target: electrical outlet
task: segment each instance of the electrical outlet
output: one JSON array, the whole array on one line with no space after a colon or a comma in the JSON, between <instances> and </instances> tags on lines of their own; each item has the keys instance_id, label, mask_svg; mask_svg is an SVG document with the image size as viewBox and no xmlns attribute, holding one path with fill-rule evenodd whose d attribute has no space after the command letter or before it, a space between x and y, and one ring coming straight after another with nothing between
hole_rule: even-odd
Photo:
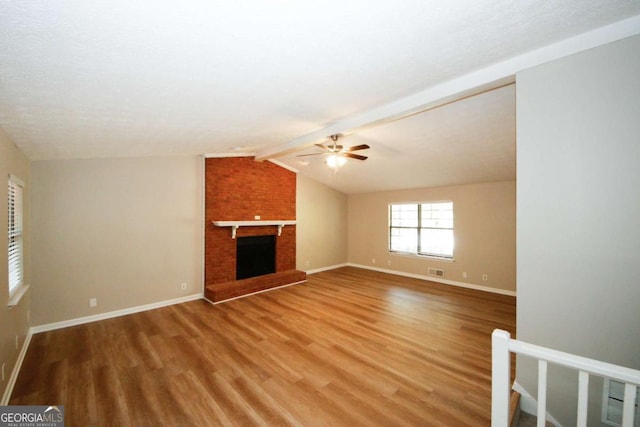
<instances>
[{"instance_id":1,"label":"electrical outlet","mask_svg":"<svg viewBox=\"0 0 640 427\"><path fill-rule=\"evenodd\" d=\"M19 337L17 334L15 337L15 341L16 351L19 347Z\"/></svg>"},{"instance_id":2,"label":"electrical outlet","mask_svg":"<svg viewBox=\"0 0 640 427\"><path fill-rule=\"evenodd\" d=\"M187 289L187 285L184 281L182 284L181 282L181 289L182 291L186 291Z\"/></svg>"},{"instance_id":3,"label":"electrical outlet","mask_svg":"<svg viewBox=\"0 0 640 427\"><path fill-rule=\"evenodd\" d=\"M387 260L387 265L390 266L392 265L392 261L391 260Z\"/></svg>"},{"instance_id":4,"label":"electrical outlet","mask_svg":"<svg viewBox=\"0 0 640 427\"><path fill-rule=\"evenodd\" d=\"M261 216L259 215L255 215L254 218L256 220L261 220Z\"/></svg>"},{"instance_id":5,"label":"electrical outlet","mask_svg":"<svg viewBox=\"0 0 640 427\"><path fill-rule=\"evenodd\" d=\"M307 268L308 267L310 266L310 262L308 259L305 264L306 264Z\"/></svg>"},{"instance_id":6,"label":"electrical outlet","mask_svg":"<svg viewBox=\"0 0 640 427\"><path fill-rule=\"evenodd\" d=\"M92 308L97 306L97 298L90 298L89 301L89 307Z\"/></svg>"},{"instance_id":7,"label":"electrical outlet","mask_svg":"<svg viewBox=\"0 0 640 427\"><path fill-rule=\"evenodd\" d=\"M462 272L462 276L465 280L467 277L467 272Z\"/></svg>"},{"instance_id":8,"label":"electrical outlet","mask_svg":"<svg viewBox=\"0 0 640 427\"><path fill-rule=\"evenodd\" d=\"M372 264L375 264L376 263L376 259L374 258L372 258Z\"/></svg>"},{"instance_id":9,"label":"electrical outlet","mask_svg":"<svg viewBox=\"0 0 640 427\"><path fill-rule=\"evenodd\" d=\"M482 276L482 280L485 281L489 280L488 279L488 275L487 274L483 274Z\"/></svg>"}]
</instances>

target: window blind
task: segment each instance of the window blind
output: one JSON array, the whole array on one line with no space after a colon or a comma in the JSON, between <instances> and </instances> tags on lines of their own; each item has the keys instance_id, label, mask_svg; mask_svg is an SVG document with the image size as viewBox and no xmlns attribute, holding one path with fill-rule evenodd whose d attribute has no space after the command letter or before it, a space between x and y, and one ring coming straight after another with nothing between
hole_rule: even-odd
<instances>
[{"instance_id":1,"label":"window blind","mask_svg":"<svg viewBox=\"0 0 640 427\"><path fill-rule=\"evenodd\" d=\"M11 295L23 282L23 188L24 184L17 178L10 176L8 186L8 272L9 294Z\"/></svg>"}]
</instances>

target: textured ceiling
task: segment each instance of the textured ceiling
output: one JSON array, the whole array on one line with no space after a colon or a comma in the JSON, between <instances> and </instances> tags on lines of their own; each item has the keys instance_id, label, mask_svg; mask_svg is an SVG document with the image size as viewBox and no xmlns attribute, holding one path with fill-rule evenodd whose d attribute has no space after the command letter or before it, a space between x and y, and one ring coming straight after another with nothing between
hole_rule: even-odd
<instances>
[{"instance_id":1,"label":"textured ceiling","mask_svg":"<svg viewBox=\"0 0 640 427\"><path fill-rule=\"evenodd\" d=\"M640 14L640 1L588 0L527 1L500 0L434 1L224 1L53 1L0 2L0 125L31 160L217 153L239 148L255 151L284 143L349 117L479 69L593 29ZM347 168L331 178L332 186L348 193L383 189L502 179L515 178L513 88L507 88L461 102L466 106L450 105L386 125L356 130L348 138L370 140L369 161L353 166L354 174L346 183ZM311 163L301 173L329 182ZM278 158L293 165L296 159Z\"/></svg>"},{"instance_id":2,"label":"textured ceiling","mask_svg":"<svg viewBox=\"0 0 640 427\"><path fill-rule=\"evenodd\" d=\"M371 149L355 152L369 157L366 161L350 160L336 171L324 164L327 155L297 157L298 154L321 153L321 149L313 148L277 159L282 162L330 186L339 188L346 193L359 193L371 187L376 191L408 188L425 187L424 183L434 186L494 181L514 180L516 175L515 136L515 85L508 86L475 96L384 125L369 128L346 135L338 142L344 146L367 144Z\"/></svg>"}]
</instances>

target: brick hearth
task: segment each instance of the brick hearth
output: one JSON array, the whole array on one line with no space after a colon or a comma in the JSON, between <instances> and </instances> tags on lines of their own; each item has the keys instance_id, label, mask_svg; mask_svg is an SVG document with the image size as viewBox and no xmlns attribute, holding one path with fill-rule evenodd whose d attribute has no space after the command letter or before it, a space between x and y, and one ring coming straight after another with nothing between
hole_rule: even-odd
<instances>
[{"instance_id":1,"label":"brick hearth","mask_svg":"<svg viewBox=\"0 0 640 427\"><path fill-rule=\"evenodd\" d=\"M270 274L241 280L211 285L206 287L205 293L205 297L212 302L217 302L260 291L272 288L294 283L302 282L306 280L306 273L298 270L291 270L283 272Z\"/></svg>"}]
</instances>

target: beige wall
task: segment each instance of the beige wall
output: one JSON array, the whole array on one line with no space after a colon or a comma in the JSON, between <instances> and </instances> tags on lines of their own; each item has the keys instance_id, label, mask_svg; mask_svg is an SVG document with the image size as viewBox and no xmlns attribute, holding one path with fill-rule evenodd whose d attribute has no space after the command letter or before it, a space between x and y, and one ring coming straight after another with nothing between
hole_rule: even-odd
<instances>
[{"instance_id":1,"label":"beige wall","mask_svg":"<svg viewBox=\"0 0 640 427\"><path fill-rule=\"evenodd\" d=\"M32 248L32 324L40 325L188 296L202 292L202 214L203 160L199 157L178 157L39 161L32 163L32 229L34 237ZM89 298L97 298L97 307L89 308ZM181 282L187 282L188 291L180 291Z\"/></svg>"},{"instance_id":2,"label":"beige wall","mask_svg":"<svg viewBox=\"0 0 640 427\"><path fill-rule=\"evenodd\" d=\"M515 292L515 272L516 183L512 181L477 184L350 195L348 201L348 258L350 263L416 275L426 275L428 266L445 269L445 279L457 282ZM454 232L455 236L454 263L422 257L397 255L388 253L388 205L392 203L440 201L449 200L454 201ZM487 281L482 280L483 273L489 277ZM467 278L463 278L463 272L467 272Z\"/></svg>"},{"instance_id":3,"label":"beige wall","mask_svg":"<svg viewBox=\"0 0 640 427\"><path fill-rule=\"evenodd\" d=\"M518 230L518 288L517 315L518 339L640 370L640 169L637 164L640 157L640 78L640 36L634 36L524 71L517 76ZM577 403L576 373L563 370L550 370L547 396L548 410L562 425L574 425ZM517 363L517 380L532 396L537 394L537 365L523 356ZM602 379L591 376L589 426L599 426L602 391Z\"/></svg>"},{"instance_id":4,"label":"beige wall","mask_svg":"<svg viewBox=\"0 0 640 427\"><path fill-rule=\"evenodd\" d=\"M30 162L13 143L2 129L0 129L0 176L4 177L0 185L0 315L0 365L5 363L5 380L0 379L0 394L4 393L19 353L29 329L28 316L30 307L31 291L27 292L17 307L9 309L7 303L9 298L8 287L8 267L7 262L8 254L7 229L8 225L7 184L8 175L13 174L25 182L24 204L24 262L25 284L29 284L31 279L30 256L30 226L29 213L31 184L30 183ZM15 341L16 335L19 340L19 347L17 350Z\"/></svg>"},{"instance_id":5,"label":"beige wall","mask_svg":"<svg viewBox=\"0 0 640 427\"><path fill-rule=\"evenodd\" d=\"M296 213L297 223L296 227L297 269L305 271L315 270L346 263L347 259L347 196L340 192L306 177L297 175Z\"/></svg>"}]
</instances>

